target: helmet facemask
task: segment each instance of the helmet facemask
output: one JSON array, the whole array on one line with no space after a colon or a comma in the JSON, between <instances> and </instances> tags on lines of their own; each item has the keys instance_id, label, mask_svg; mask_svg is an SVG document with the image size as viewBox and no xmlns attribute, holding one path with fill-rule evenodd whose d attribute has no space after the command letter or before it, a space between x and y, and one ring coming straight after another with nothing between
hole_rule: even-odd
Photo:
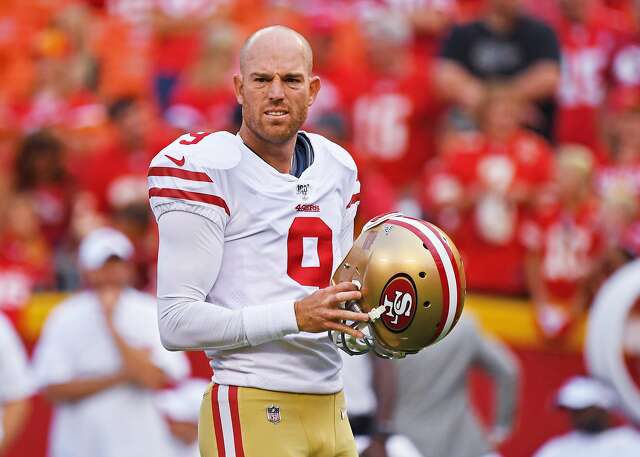
<instances>
[{"instance_id":1,"label":"helmet facemask","mask_svg":"<svg viewBox=\"0 0 640 457\"><path fill-rule=\"evenodd\" d=\"M356 338L346 333L332 330L329 331L329 337L338 348L350 355L362 355L372 351L378 356L387 359L398 359L406 357L406 352L398 351L392 351L384 347L378 342L373 329L372 324L377 318L373 311L369 313L370 321L366 322L348 321L343 320L341 323L355 329L360 331L364 334L364 338ZM357 301L353 300L344 304L344 309L355 312L362 312L362 311Z\"/></svg>"}]
</instances>

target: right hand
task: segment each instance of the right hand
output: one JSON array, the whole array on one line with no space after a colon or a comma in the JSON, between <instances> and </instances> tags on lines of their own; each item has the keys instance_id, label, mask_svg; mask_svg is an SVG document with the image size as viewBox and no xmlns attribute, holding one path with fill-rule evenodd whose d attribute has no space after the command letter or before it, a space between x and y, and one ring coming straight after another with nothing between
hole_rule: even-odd
<instances>
[{"instance_id":1,"label":"right hand","mask_svg":"<svg viewBox=\"0 0 640 457\"><path fill-rule=\"evenodd\" d=\"M155 390L163 388L167 382L167 378L163 371L154 364L151 357L151 350L144 348L138 348L130 347L122 353L124 374L129 381L134 383L143 388Z\"/></svg>"},{"instance_id":2,"label":"right hand","mask_svg":"<svg viewBox=\"0 0 640 457\"><path fill-rule=\"evenodd\" d=\"M342 319L361 322L367 322L369 318L368 314L349 311L339 308L339 304L353 300L359 300L363 297L356 285L350 282L343 282L317 291L295 303L295 314L299 330L307 332L317 333L330 330L343 332L359 339L364 336L362 332L341 323Z\"/></svg>"}]
</instances>

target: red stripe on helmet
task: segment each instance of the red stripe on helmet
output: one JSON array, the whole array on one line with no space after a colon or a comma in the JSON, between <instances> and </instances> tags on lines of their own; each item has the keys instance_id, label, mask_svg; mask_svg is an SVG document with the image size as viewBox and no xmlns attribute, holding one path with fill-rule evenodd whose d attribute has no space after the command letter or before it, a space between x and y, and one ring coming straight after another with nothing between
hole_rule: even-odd
<instances>
[{"instance_id":1,"label":"red stripe on helmet","mask_svg":"<svg viewBox=\"0 0 640 457\"><path fill-rule=\"evenodd\" d=\"M389 219L386 223L403 227L415 234L420 239L430 252L435 263L438 271L443 294L443 305L439 323L438 324L436 333L429 343L430 344L437 340L437 339L444 330L449 312L449 294L450 294L448 282L445 269L437 250L429 238L418 229L411 225L404 222L393 219Z\"/></svg>"},{"instance_id":2,"label":"red stripe on helmet","mask_svg":"<svg viewBox=\"0 0 640 457\"><path fill-rule=\"evenodd\" d=\"M443 236L439 229L429 222L418 220L420 222L434 233L441 241L452 263L457 289L457 304L456 313L451 329L456 324L461 315L463 307L463 299L465 291L462 288L462 284L460 280L460 274L457 262L448 241Z\"/></svg>"}]
</instances>

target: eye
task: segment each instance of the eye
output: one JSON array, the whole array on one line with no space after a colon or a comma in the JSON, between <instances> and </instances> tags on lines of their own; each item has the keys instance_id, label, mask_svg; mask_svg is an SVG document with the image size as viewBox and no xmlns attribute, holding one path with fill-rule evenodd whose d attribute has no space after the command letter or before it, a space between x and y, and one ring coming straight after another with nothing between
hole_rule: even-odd
<instances>
[{"instance_id":1,"label":"eye","mask_svg":"<svg viewBox=\"0 0 640 457\"><path fill-rule=\"evenodd\" d=\"M266 82L266 79L263 77L257 77L253 80L260 83Z\"/></svg>"}]
</instances>

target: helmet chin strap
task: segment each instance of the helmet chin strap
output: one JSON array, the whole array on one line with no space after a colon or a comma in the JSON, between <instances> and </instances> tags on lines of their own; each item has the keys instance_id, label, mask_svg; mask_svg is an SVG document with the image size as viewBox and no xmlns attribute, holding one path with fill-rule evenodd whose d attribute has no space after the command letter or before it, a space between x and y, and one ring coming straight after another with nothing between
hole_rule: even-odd
<instances>
[{"instance_id":1,"label":"helmet chin strap","mask_svg":"<svg viewBox=\"0 0 640 457\"><path fill-rule=\"evenodd\" d=\"M350 355L361 355L372 351L377 356L388 359L400 359L406 356L405 352L389 350L379 345L375 337L375 333L371 327L371 323L379 319L386 309L384 305L375 308L368 313L370 318L370 322L343 322L347 325L364 333L364 338L356 338L346 333L335 331L329 331L329 336L336 346L345 352ZM355 312L362 312L356 300L345 303L345 308Z\"/></svg>"}]
</instances>

